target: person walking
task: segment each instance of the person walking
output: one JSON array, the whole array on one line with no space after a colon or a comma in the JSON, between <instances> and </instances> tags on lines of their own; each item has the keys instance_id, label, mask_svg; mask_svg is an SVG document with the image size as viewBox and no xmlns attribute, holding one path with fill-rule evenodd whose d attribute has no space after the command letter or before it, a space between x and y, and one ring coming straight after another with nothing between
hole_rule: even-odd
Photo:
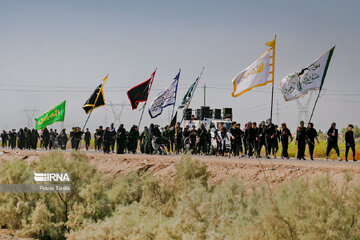
<instances>
[{"instance_id":1,"label":"person walking","mask_svg":"<svg viewBox=\"0 0 360 240\"><path fill-rule=\"evenodd\" d=\"M336 127L336 123L332 123L330 128L327 133L328 138L327 139L327 147L326 156L326 160L328 160L329 155L332 149L333 149L336 151L338 158L339 161L341 161L340 154L338 146L338 130Z\"/></svg>"},{"instance_id":2,"label":"person walking","mask_svg":"<svg viewBox=\"0 0 360 240\"><path fill-rule=\"evenodd\" d=\"M310 155L310 159L313 160L314 160L313 156L315 145L315 138L319 145L318 135L316 129L314 129L314 124L310 122L309 124L308 122L308 129L307 127L305 134L306 132L306 142L307 140Z\"/></svg>"},{"instance_id":3,"label":"person walking","mask_svg":"<svg viewBox=\"0 0 360 240\"><path fill-rule=\"evenodd\" d=\"M306 138L306 129L304 126L304 122L302 121L301 120L300 125L297 129L296 142L298 146L298 150L297 157L298 160L306 160L305 157Z\"/></svg>"},{"instance_id":4,"label":"person walking","mask_svg":"<svg viewBox=\"0 0 360 240\"><path fill-rule=\"evenodd\" d=\"M86 127L86 131L84 137L85 145L87 152L88 150L90 145L91 139L91 134L88 127L87 129Z\"/></svg>"},{"instance_id":5,"label":"person walking","mask_svg":"<svg viewBox=\"0 0 360 240\"><path fill-rule=\"evenodd\" d=\"M355 142L353 129L353 125L351 124L348 125L348 130L345 134L346 151L345 152L345 160L348 161L348 154L350 149L352 150L353 156L353 161L356 162L355 155L356 152L355 147Z\"/></svg>"},{"instance_id":6,"label":"person walking","mask_svg":"<svg viewBox=\"0 0 360 240\"><path fill-rule=\"evenodd\" d=\"M288 152L289 139L290 137L290 142L291 140L292 142L293 138L290 131L287 127L286 123L285 122L281 124L281 127L280 136L282 147L282 152L281 157L289 159Z\"/></svg>"}]
</instances>

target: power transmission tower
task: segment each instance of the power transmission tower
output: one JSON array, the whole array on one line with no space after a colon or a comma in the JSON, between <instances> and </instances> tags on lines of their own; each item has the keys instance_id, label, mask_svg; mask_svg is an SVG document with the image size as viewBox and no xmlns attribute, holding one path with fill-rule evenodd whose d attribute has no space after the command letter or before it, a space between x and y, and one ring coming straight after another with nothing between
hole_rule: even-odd
<instances>
[{"instance_id":1,"label":"power transmission tower","mask_svg":"<svg viewBox=\"0 0 360 240\"><path fill-rule=\"evenodd\" d=\"M22 110L25 115L27 119L27 125L26 123L27 128L34 128L35 124L35 120L36 116L39 111L38 109L28 109L26 108Z\"/></svg>"},{"instance_id":2,"label":"power transmission tower","mask_svg":"<svg viewBox=\"0 0 360 240\"><path fill-rule=\"evenodd\" d=\"M307 99L304 97L296 99L298 110L298 124L300 121L304 121L306 123L308 122L309 118L309 108L311 101L313 93L313 91L309 91L311 92L306 96L308 96ZM302 99L303 101L299 100Z\"/></svg>"},{"instance_id":3,"label":"power transmission tower","mask_svg":"<svg viewBox=\"0 0 360 240\"><path fill-rule=\"evenodd\" d=\"M125 101L124 101L120 104L115 104L110 101L110 104L106 104L105 107L110 107L112 111L113 115L114 121L115 126L119 126L121 121L121 117L124 107L129 106L131 105L129 104L125 104Z\"/></svg>"}]
</instances>

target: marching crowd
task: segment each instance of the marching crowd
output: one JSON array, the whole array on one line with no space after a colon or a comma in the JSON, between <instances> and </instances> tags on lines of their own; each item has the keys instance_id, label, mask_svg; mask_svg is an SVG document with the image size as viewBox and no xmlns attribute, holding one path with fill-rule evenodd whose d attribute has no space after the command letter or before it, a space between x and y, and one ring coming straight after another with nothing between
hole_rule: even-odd
<instances>
[{"instance_id":1,"label":"marching crowd","mask_svg":"<svg viewBox=\"0 0 360 240\"><path fill-rule=\"evenodd\" d=\"M289 143L294 140L292 135L286 123L282 123L280 128L268 120L266 124L263 120L259 125L255 122L248 122L242 130L240 123L232 122L231 128L227 129L222 121L218 126L211 124L207 129L203 123L199 128L188 125L183 129L178 122L175 126L162 126L151 124L140 133L138 127L134 125L127 132L122 123L116 131L114 124L104 129L101 125L92 135L88 128L84 132L78 127L72 129L68 136L64 128L59 134L56 130L44 128L39 134L37 130L25 128L18 131L14 129L8 132L4 130L1 134L2 148L37 149L39 141L42 149L60 149L65 150L69 140L72 149L79 150L84 139L86 151L90 148L91 141L94 137L94 150L106 153L113 153L122 154L127 152L135 154L140 146L140 152L148 154L177 154L190 151L194 154L256 158L260 158L262 149L265 149L266 158L276 157L281 142L282 147L281 158L289 159L288 150ZM311 122L305 128L303 120L296 131L295 140L298 148L297 159L305 161L305 150L307 144L310 155L310 159L314 160L313 156L316 140L319 144L318 134ZM331 150L335 150L339 160L341 161L338 143L339 133L334 122L327 133L327 141L326 160ZM347 157L350 149L352 150L354 162L355 160L355 143L353 126L349 125L345 137L346 150L344 159L348 161Z\"/></svg>"}]
</instances>

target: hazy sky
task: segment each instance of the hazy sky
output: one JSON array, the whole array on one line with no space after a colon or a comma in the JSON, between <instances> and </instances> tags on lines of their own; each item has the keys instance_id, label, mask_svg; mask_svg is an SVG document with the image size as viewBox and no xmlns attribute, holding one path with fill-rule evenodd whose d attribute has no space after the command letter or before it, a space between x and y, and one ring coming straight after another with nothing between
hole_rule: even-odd
<instances>
[{"instance_id":1,"label":"hazy sky","mask_svg":"<svg viewBox=\"0 0 360 240\"><path fill-rule=\"evenodd\" d=\"M336 44L335 50L324 85L325 91L318 103L313 120L316 128L327 129L332 121L337 121L339 129L349 123L359 124L360 82L358 77L360 48L360 1L288 1L186 1L67 1L1 0L0 5L0 110L0 129L6 129L23 127L28 123L23 109L38 109L38 116L64 100L68 100L64 126L69 129L73 126L83 126L87 116L81 107L106 74L111 73L104 88L106 103L129 103L125 92L131 87L145 80L158 67L152 90L150 100L162 89L167 87L181 67L181 71L177 103L205 65L204 74L190 107L197 108L203 104L203 84L207 84L206 103L212 108L233 107L234 119L243 124L248 121L260 121L270 117L271 85L254 89L237 98L231 97L233 77L259 57L268 47L264 45L277 34L275 81L274 121L287 122L294 131L298 120L298 109L296 101L285 102L280 91L280 80L288 74L307 66ZM113 120L111 107L94 109L88 125L92 131L99 125L109 125ZM123 109L121 120L127 128L138 123L141 112L128 106ZM142 126L151 122L168 125L172 108L167 107L160 116L152 120L146 110ZM310 103L315 101L315 93Z\"/></svg>"}]
</instances>

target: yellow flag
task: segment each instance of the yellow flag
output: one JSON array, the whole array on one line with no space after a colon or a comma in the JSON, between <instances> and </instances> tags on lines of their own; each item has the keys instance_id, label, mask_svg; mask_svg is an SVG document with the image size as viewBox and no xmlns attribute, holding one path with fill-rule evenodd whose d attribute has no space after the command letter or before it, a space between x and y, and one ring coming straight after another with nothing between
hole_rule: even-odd
<instances>
[{"instance_id":1,"label":"yellow flag","mask_svg":"<svg viewBox=\"0 0 360 240\"><path fill-rule=\"evenodd\" d=\"M276 34L275 37L273 40L266 43L266 46L272 47L272 49L275 45L276 39Z\"/></svg>"}]
</instances>

